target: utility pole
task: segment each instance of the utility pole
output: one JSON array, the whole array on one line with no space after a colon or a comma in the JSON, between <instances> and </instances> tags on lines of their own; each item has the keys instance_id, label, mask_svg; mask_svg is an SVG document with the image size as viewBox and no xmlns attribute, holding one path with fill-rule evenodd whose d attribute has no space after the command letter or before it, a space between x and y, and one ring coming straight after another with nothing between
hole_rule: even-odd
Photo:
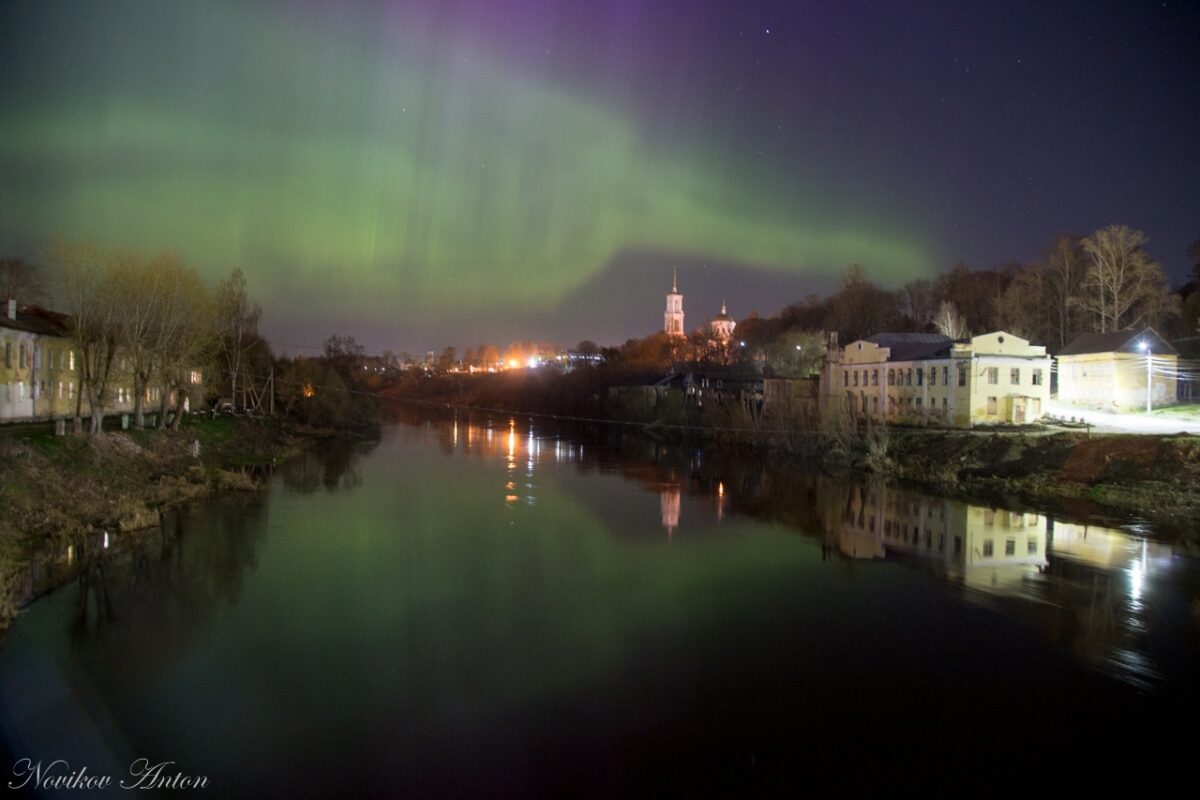
<instances>
[{"instance_id":1,"label":"utility pole","mask_svg":"<svg viewBox=\"0 0 1200 800\"><path fill-rule=\"evenodd\" d=\"M1149 344L1144 341L1140 343L1140 347L1146 354L1146 410L1147 414L1151 413L1152 407L1152 356Z\"/></svg>"}]
</instances>

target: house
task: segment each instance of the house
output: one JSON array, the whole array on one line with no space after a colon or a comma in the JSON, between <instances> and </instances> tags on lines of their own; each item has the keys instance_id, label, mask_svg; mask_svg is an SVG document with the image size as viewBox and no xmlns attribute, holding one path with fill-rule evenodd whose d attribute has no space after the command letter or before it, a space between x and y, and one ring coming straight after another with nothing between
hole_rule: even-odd
<instances>
[{"instance_id":1,"label":"house","mask_svg":"<svg viewBox=\"0 0 1200 800\"><path fill-rule=\"evenodd\" d=\"M1178 351L1150 327L1144 329L1079 335L1058 354L1058 399L1060 403L1113 410L1133 410L1146 408L1148 394L1155 405L1175 403L1177 398Z\"/></svg>"},{"instance_id":2,"label":"house","mask_svg":"<svg viewBox=\"0 0 1200 800\"><path fill-rule=\"evenodd\" d=\"M35 306L18 306L15 300L9 300L0 305L0 422L28 422L72 418L78 413L85 417L91 413L86 397L80 397L83 373L80 354L69 334L69 320L65 315ZM110 371L106 392L105 414L124 414L132 412L135 406L133 369L126 355L119 352ZM157 385L146 388L144 409L151 414L159 409L163 389ZM193 369L186 373L184 391L189 396L196 396L202 387L201 371ZM167 405L174 407L175 391L170 391Z\"/></svg>"},{"instance_id":3,"label":"house","mask_svg":"<svg viewBox=\"0 0 1200 800\"><path fill-rule=\"evenodd\" d=\"M1044 348L1002 330L958 341L939 334L917 333L881 333L830 351L822 372L821 409L843 408L856 417L882 421L964 427L992 423L1029 423L1041 417L1048 403L1051 362Z\"/></svg>"}]
</instances>

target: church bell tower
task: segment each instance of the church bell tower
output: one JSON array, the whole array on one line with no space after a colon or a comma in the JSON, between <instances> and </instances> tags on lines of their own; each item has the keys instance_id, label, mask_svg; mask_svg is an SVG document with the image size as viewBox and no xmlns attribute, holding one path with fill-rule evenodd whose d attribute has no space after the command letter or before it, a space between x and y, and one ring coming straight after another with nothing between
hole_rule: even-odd
<instances>
[{"instance_id":1,"label":"church bell tower","mask_svg":"<svg viewBox=\"0 0 1200 800\"><path fill-rule=\"evenodd\" d=\"M669 335L681 337L685 335L684 322L683 295L677 291L677 270L673 269L673 280L672 289L666 296L666 310L664 314L664 332Z\"/></svg>"}]
</instances>

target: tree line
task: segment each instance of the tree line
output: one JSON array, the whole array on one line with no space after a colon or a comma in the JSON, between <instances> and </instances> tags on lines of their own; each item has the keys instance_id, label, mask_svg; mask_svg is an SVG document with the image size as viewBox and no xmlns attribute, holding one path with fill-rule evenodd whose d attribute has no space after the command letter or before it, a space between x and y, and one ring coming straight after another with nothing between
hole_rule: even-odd
<instances>
[{"instance_id":1,"label":"tree line","mask_svg":"<svg viewBox=\"0 0 1200 800\"><path fill-rule=\"evenodd\" d=\"M914 280L892 291L871 280L863 266L856 264L846 268L839 288L829 296L810 295L767 318L753 313L738 323L732 348L713 353L711 336L694 335L684 344L660 334L630 341L608 353L610 363L661 369L680 359L689 363L753 361L782 375L810 372L813 366L801 352L820 353L820 341L812 337L819 331L837 332L843 344L883 332L939 332L957 340L1000 328L1047 347L1054 354L1079 334L1152 326L1170 338L1194 335L1200 330L1200 240L1188 249L1194 265L1190 281L1173 291L1161 266L1148 253L1145 233L1123 225L1111 225L1087 236L1063 235L1056 237L1032 264L1007 264L977 271L961 263L934 278Z\"/></svg>"}]
</instances>

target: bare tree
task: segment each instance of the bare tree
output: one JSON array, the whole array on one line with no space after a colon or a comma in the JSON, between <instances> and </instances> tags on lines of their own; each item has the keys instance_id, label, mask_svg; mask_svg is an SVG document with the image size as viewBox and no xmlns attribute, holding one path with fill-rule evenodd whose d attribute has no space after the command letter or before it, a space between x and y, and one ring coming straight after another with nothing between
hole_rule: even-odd
<instances>
[{"instance_id":1,"label":"bare tree","mask_svg":"<svg viewBox=\"0 0 1200 800\"><path fill-rule=\"evenodd\" d=\"M20 257L8 257L0 259L0 300L14 299L25 302L33 302L41 300L43 293L41 277L37 268Z\"/></svg>"},{"instance_id":2,"label":"bare tree","mask_svg":"<svg viewBox=\"0 0 1200 800\"><path fill-rule=\"evenodd\" d=\"M1136 326L1159 324L1167 317L1179 314L1179 299L1171 293L1163 270L1143 249L1148 240L1143 233L1124 225L1112 225L1097 231L1083 240L1082 244L1088 263L1078 302L1082 309L1093 316L1095 329L1100 332L1115 331Z\"/></svg>"},{"instance_id":3,"label":"bare tree","mask_svg":"<svg viewBox=\"0 0 1200 800\"><path fill-rule=\"evenodd\" d=\"M219 282L216 292L216 321L218 329L218 347L229 378L231 401L236 407L238 378L244 358L255 345L257 338L257 328L261 315L261 306L250 299L247 293L245 276L240 269L234 269L229 278Z\"/></svg>"},{"instance_id":4,"label":"bare tree","mask_svg":"<svg viewBox=\"0 0 1200 800\"><path fill-rule=\"evenodd\" d=\"M964 339L971 336L966 321L958 311L954 304L949 301L943 301L940 306L932 322L939 332L948 337L955 340Z\"/></svg>"},{"instance_id":5,"label":"bare tree","mask_svg":"<svg viewBox=\"0 0 1200 800\"><path fill-rule=\"evenodd\" d=\"M50 258L56 269L59 301L69 318L69 330L79 354L80 391L76 406L75 430L82 430L81 409L83 396L88 400L90 416L89 434L100 433L107 401L108 383L118 350L123 302L115 277L112 259L94 243L79 244L58 244L51 249Z\"/></svg>"},{"instance_id":6,"label":"bare tree","mask_svg":"<svg viewBox=\"0 0 1200 800\"><path fill-rule=\"evenodd\" d=\"M189 389L193 386L192 371L207 359L216 339L214 298L196 271L176 257L170 256L160 262L162 291L161 314L154 345L161 388L158 428L166 428L170 397L174 394L175 404L171 427L178 430Z\"/></svg>"},{"instance_id":7,"label":"bare tree","mask_svg":"<svg viewBox=\"0 0 1200 800\"><path fill-rule=\"evenodd\" d=\"M914 323L919 326L929 323L935 315L938 309L938 304L935 289L933 282L927 279L917 279L906 284L901 290L901 298L905 315Z\"/></svg>"},{"instance_id":8,"label":"bare tree","mask_svg":"<svg viewBox=\"0 0 1200 800\"><path fill-rule=\"evenodd\" d=\"M118 343L132 371L134 402L134 428L144 428L145 393L158 368L158 354L156 345L163 314L162 304L164 299L163 274L155 260L147 259L144 254L132 251L121 251L113 255L111 273L116 289L124 299L118 322Z\"/></svg>"}]
</instances>

